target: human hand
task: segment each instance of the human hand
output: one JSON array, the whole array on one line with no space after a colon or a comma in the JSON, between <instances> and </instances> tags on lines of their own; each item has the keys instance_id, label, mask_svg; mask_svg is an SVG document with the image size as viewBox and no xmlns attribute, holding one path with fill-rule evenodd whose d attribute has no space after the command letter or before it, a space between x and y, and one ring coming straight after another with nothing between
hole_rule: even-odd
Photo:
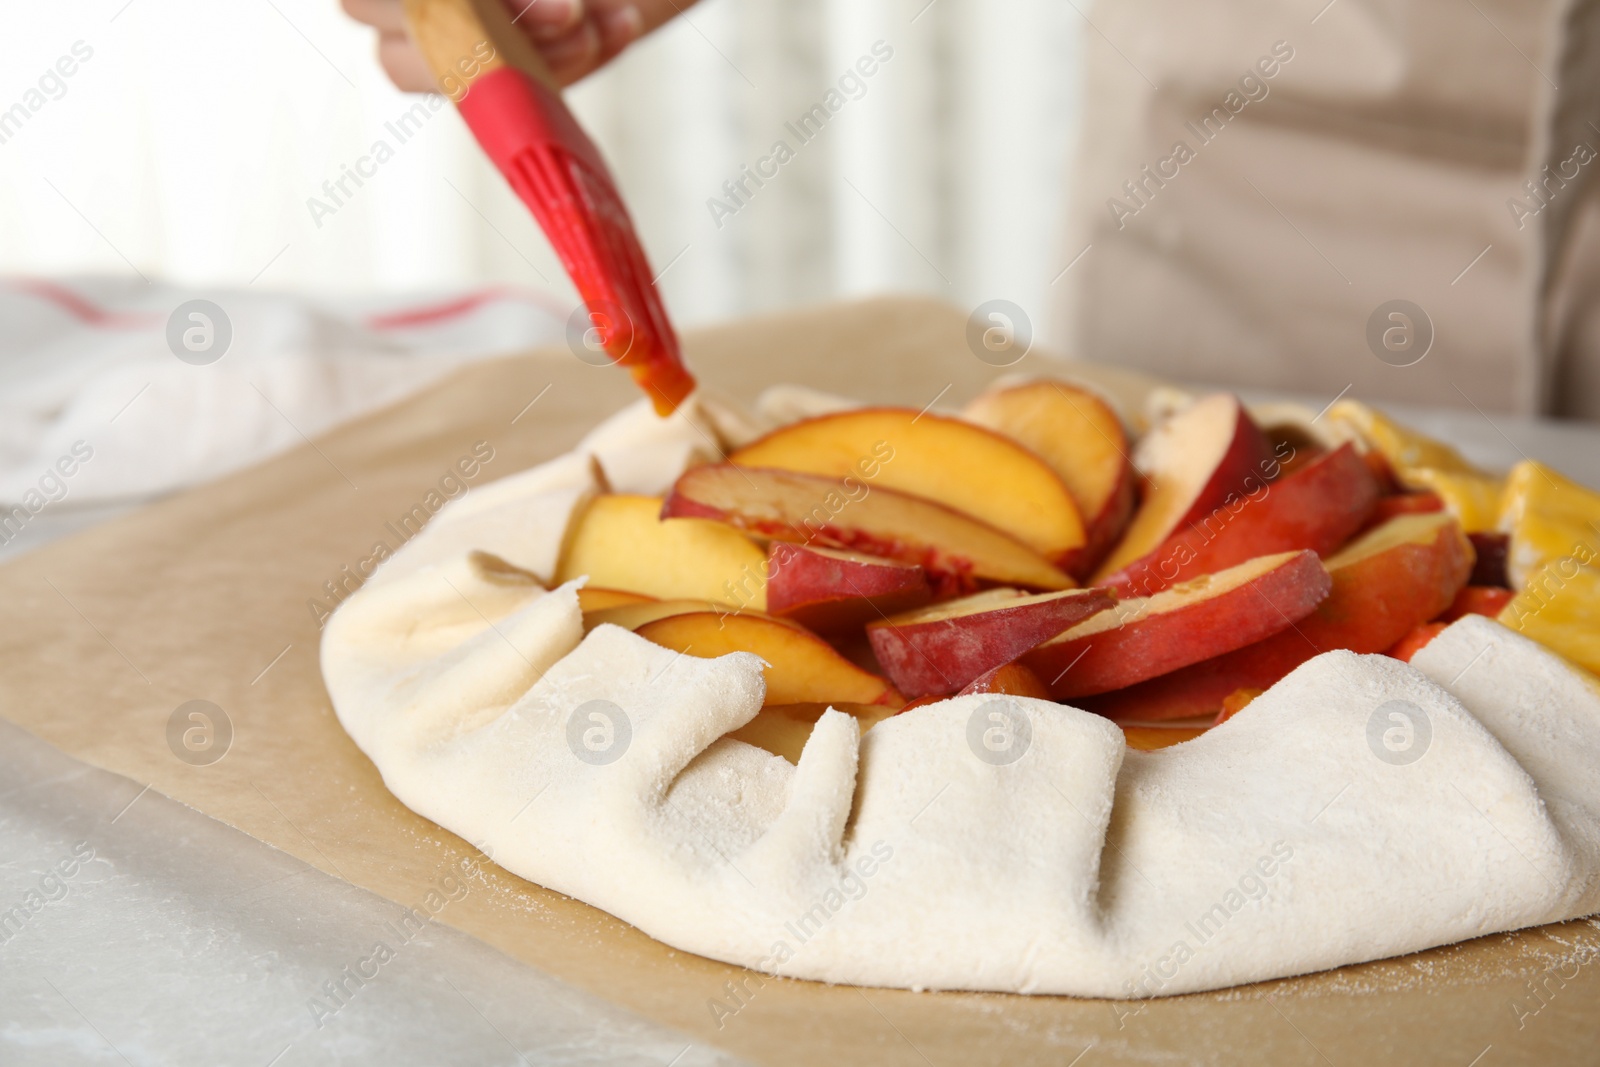
<instances>
[{"instance_id":1,"label":"human hand","mask_svg":"<svg viewBox=\"0 0 1600 1067\"><path fill-rule=\"evenodd\" d=\"M538 49L556 79L563 87L589 74L624 50L627 46L695 2L690 0L502 0L518 26ZM378 30L378 59L396 87L406 91L434 91L438 86L406 29L401 0L340 0L347 15Z\"/></svg>"}]
</instances>

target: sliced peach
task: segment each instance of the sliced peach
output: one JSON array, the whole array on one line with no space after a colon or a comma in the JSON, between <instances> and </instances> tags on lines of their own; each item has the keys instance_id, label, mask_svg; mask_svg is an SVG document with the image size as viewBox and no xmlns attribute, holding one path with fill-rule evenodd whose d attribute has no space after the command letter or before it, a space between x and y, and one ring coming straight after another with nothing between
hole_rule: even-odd
<instances>
[{"instance_id":1,"label":"sliced peach","mask_svg":"<svg viewBox=\"0 0 1600 1067\"><path fill-rule=\"evenodd\" d=\"M1022 660L1044 680L1056 700L1068 700L1119 689L1219 655L1286 629L1311 612L1329 594L1330 577L1314 552L1304 551L1261 557L1214 574L1200 576L1149 597L1126 600L1030 651Z\"/></svg>"},{"instance_id":2,"label":"sliced peach","mask_svg":"<svg viewBox=\"0 0 1600 1067\"><path fill-rule=\"evenodd\" d=\"M792 624L753 614L728 615L710 611L675 615L638 626L635 633L659 645L700 658L713 658L739 651L753 652L768 664L763 671L767 686L766 704L787 704L830 701L898 707L905 701L889 682L850 663L822 639Z\"/></svg>"},{"instance_id":3,"label":"sliced peach","mask_svg":"<svg viewBox=\"0 0 1600 1067\"><path fill-rule=\"evenodd\" d=\"M1141 751L1152 751L1177 745L1194 739L1206 732L1207 727L1194 727L1159 725L1122 725L1126 747Z\"/></svg>"},{"instance_id":4,"label":"sliced peach","mask_svg":"<svg viewBox=\"0 0 1600 1067\"><path fill-rule=\"evenodd\" d=\"M969 516L921 498L866 484L795 472L710 464L689 469L677 482L662 508L662 515L715 519L766 538L854 551L922 565L939 596L973 591L978 581L1052 590L1071 588L1075 582L1027 545Z\"/></svg>"},{"instance_id":5,"label":"sliced peach","mask_svg":"<svg viewBox=\"0 0 1600 1067\"><path fill-rule=\"evenodd\" d=\"M1271 483L1259 482L1255 491L1230 502L1198 522L1182 528L1153 553L1097 583L1125 595L1150 595L1193 576L1216 572L1254 558L1286 551L1310 550L1324 556L1332 553L1363 525L1381 497L1379 487L1351 444L1344 444Z\"/></svg>"},{"instance_id":6,"label":"sliced peach","mask_svg":"<svg viewBox=\"0 0 1600 1067\"><path fill-rule=\"evenodd\" d=\"M896 713L893 709L879 705L811 702L780 705L767 705L748 723L726 736L750 744L797 764L803 749L816 723L829 707L854 716L863 734L875 725Z\"/></svg>"},{"instance_id":7,"label":"sliced peach","mask_svg":"<svg viewBox=\"0 0 1600 1067\"><path fill-rule=\"evenodd\" d=\"M1449 606L1472 570L1472 549L1458 523L1446 512L1403 515L1361 536L1326 561L1332 581L1332 592L1316 609L1289 629L1243 648L1123 690L1094 698L1085 707L1119 720L1179 719L1214 714L1228 694L1239 688L1267 689L1302 663L1323 652L1342 649L1363 653L1381 653Z\"/></svg>"},{"instance_id":8,"label":"sliced peach","mask_svg":"<svg viewBox=\"0 0 1600 1067\"><path fill-rule=\"evenodd\" d=\"M1448 510L1442 497L1430 490L1401 490L1386 495L1380 500L1379 505L1374 511L1370 525L1376 525L1402 514L1428 513Z\"/></svg>"},{"instance_id":9,"label":"sliced peach","mask_svg":"<svg viewBox=\"0 0 1600 1067\"><path fill-rule=\"evenodd\" d=\"M768 613L793 620L821 633L835 633L858 628L872 621L926 604L933 596L924 571L919 565L873 556L776 541L769 546L766 593Z\"/></svg>"},{"instance_id":10,"label":"sliced peach","mask_svg":"<svg viewBox=\"0 0 1600 1067\"><path fill-rule=\"evenodd\" d=\"M1049 690L1033 671L1019 662L1014 661L992 669L979 676L962 689L958 695L966 695L978 693L989 693L1022 696L1040 699L1050 699Z\"/></svg>"},{"instance_id":11,"label":"sliced peach","mask_svg":"<svg viewBox=\"0 0 1600 1067\"><path fill-rule=\"evenodd\" d=\"M1504 489L1504 478L1489 474L1439 470L1425 467L1399 469L1396 476L1400 484L1437 495L1468 533L1494 530Z\"/></svg>"},{"instance_id":12,"label":"sliced peach","mask_svg":"<svg viewBox=\"0 0 1600 1067\"><path fill-rule=\"evenodd\" d=\"M1040 380L982 394L962 411L963 418L1013 439L1043 459L1066 485L1086 526L1086 545L1073 573L1081 575L1092 568L1118 538L1136 503L1138 478L1128 457L1131 448L1120 418L1100 396L1082 387L1060 381Z\"/></svg>"},{"instance_id":13,"label":"sliced peach","mask_svg":"<svg viewBox=\"0 0 1600 1067\"><path fill-rule=\"evenodd\" d=\"M1069 488L1042 459L1010 439L964 421L903 408L878 407L835 412L788 425L734 452L728 459L741 466L786 470L856 481L865 486L886 488L931 500L980 520L1016 538L1056 564L1068 566L1083 553L1087 534Z\"/></svg>"},{"instance_id":14,"label":"sliced peach","mask_svg":"<svg viewBox=\"0 0 1600 1067\"><path fill-rule=\"evenodd\" d=\"M1235 690L1223 699L1220 710L1213 725L1219 725L1235 715L1264 692L1264 690L1249 688L1240 688Z\"/></svg>"},{"instance_id":15,"label":"sliced peach","mask_svg":"<svg viewBox=\"0 0 1600 1067\"><path fill-rule=\"evenodd\" d=\"M1578 564L1573 557L1551 561L1529 576L1526 584L1500 613L1498 621L1547 647L1589 671L1600 674L1600 568Z\"/></svg>"},{"instance_id":16,"label":"sliced peach","mask_svg":"<svg viewBox=\"0 0 1600 1067\"><path fill-rule=\"evenodd\" d=\"M583 625L586 632L602 624L609 624L632 630L654 621L676 615L710 611L725 615L740 612L738 606L702 599L674 598L663 600L647 600L639 603L623 604L583 612Z\"/></svg>"},{"instance_id":17,"label":"sliced peach","mask_svg":"<svg viewBox=\"0 0 1600 1067\"><path fill-rule=\"evenodd\" d=\"M652 602L655 598L646 595L628 591L595 586L586 586L578 591L579 609L585 613L623 605Z\"/></svg>"},{"instance_id":18,"label":"sliced peach","mask_svg":"<svg viewBox=\"0 0 1600 1067\"><path fill-rule=\"evenodd\" d=\"M907 697L954 694L984 673L1008 663L1040 643L1113 606L1114 598L1102 590L1076 590L1025 596L1015 590L997 589L894 616L867 625L866 632L878 662Z\"/></svg>"},{"instance_id":19,"label":"sliced peach","mask_svg":"<svg viewBox=\"0 0 1600 1067\"><path fill-rule=\"evenodd\" d=\"M1235 396L1215 394L1201 398L1157 425L1140 444L1133 461L1145 478L1144 499L1124 533L1096 575L1109 576L1150 554L1177 531L1211 514L1234 498L1248 496L1276 470L1269 443Z\"/></svg>"},{"instance_id":20,"label":"sliced peach","mask_svg":"<svg viewBox=\"0 0 1600 1067\"><path fill-rule=\"evenodd\" d=\"M1510 589L1469 584L1461 589L1452 603L1438 619L1443 622L1452 622L1468 614L1476 614L1495 619L1515 596Z\"/></svg>"},{"instance_id":21,"label":"sliced peach","mask_svg":"<svg viewBox=\"0 0 1600 1067\"><path fill-rule=\"evenodd\" d=\"M1553 562L1571 559L1584 566L1600 560L1600 493L1574 482L1553 469L1531 460L1516 465L1507 479L1504 497L1498 516L1498 529L1509 534L1508 573L1511 587L1521 589L1533 573Z\"/></svg>"},{"instance_id":22,"label":"sliced peach","mask_svg":"<svg viewBox=\"0 0 1600 1067\"><path fill-rule=\"evenodd\" d=\"M1386 654L1391 657L1409 663L1413 656L1447 628L1448 622L1439 621L1424 624L1416 627L1387 650Z\"/></svg>"},{"instance_id":23,"label":"sliced peach","mask_svg":"<svg viewBox=\"0 0 1600 1067\"><path fill-rule=\"evenodd\" d=\"M1401 483L1387 458L1378 450L1369 448L1362 456L1370 471L1387 494L1398 494L1406 491L1406 487Z\"/></svg>"},{"instance_id":24,"label":"sliced peach","mask_svg":"<svg viewBox=\"0 0 1600 1067\"><path fill-rule=\"evenodd\" d=\"M662 499L628 494L603 494L594 498L569 529L555 576L558 584L586 574L591 584L661 598L691 598L733 602L760 610L766 605L759 584L765 569L765 553L750 538L724 524L697 519L661 519ZM737 593L753 580L756 588L749 598Z\"/></svg>"},{"instance_id":25,"label":"sliced peach","mask_svg":"<svg viewBox=\"0 0 1600 1067\"><path fill-rule=\"evenodd\" d=\"M1391 474L1397 483L1410 489L1433 491L1469 532L1493 529L1503 481L1473 466L1454 448L1401 425L1376 410L1354 400L1340 400L1327 411L1328 422L1351 431L1369 448L1368 459Z\"/></svg>"},{"instance_id":26,"label":"sliced peach","mask_svg":"<svg viewBox=\"0 0 1600 1067\"><path fill-rule=\"evenodd\" d=\"M1380 453L1395 470L1419 467L1481 474L1452 447L1394 422L1381 412L1355 400L1342 399L1330 406L1326 414L1331 424L1348 428L1372 449Z\"/></svg>"},{"instance_id":27,"label":"sliced peach","mask_svg":"<svg viewBox=\"0 0 1600 1067\"><path fill-rule=\"evenodd\" d=\"M1432 491L1417 491L1396 493L1381 497L1368 520L1368 525L1374 527L1402 514L1412 514L1445 511L1445 501Z\"/></svg>"},{"instance_id":28,"label":"sliced peach","mask_svg":"<svg viewBox=\"0 0 1600 1067\"><path fill-rule=\"evenodd\" d=\"M1329 447L1317 440L1305 429L1295 424L1279 424L1261 427L1274 457L1280 457L1278 469L1273 479L1286 477L1316 461L1329 451Z\"/></svg>"}]
</instances>

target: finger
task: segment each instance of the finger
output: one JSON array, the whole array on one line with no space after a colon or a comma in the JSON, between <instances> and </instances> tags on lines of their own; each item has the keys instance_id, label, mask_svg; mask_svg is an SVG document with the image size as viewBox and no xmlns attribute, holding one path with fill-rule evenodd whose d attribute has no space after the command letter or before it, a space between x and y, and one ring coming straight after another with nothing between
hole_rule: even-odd
<instances>
[{"instance_id":1,"label":"finger","mask_svg":"<svg viewBox=\"0 0 1600 1067\"><path fill-rule=\"evenodd\" d=\"M573 31L554 41L541 44L540 50L553 75L560 84L567 85L581 78L595 69L601 59L602 47L600 32L591 20L585 20Z\"/></svg>"},{"instance_id":2,"label":"finger","mask_svg":"<svg viewBox=\"0 0 1600 1067\"><path fill-rule=\"evenodd\" d=\"M649 33L673 18L684 13L695 4L695 0L590 0L589 6L598 14L615 9L627 6L635 7L638 11L643 27L642 33Z\"/></svg>"},{"instance_id":3,"label":"finger","mask_svg":"<svg viewBox=\"0 0 1600 1067\"><path fill-rule=\"evenodd\" d=\"M401 33L385 33L380 36L378 44L378 57L382 67L397 87L404 91L419 92L438 91L437 85L421 54L409 37Z\"/></svg>"},{"instance_id":4,"label":"finger","mask_svg":"<svg viewBox=\"0 0 1600 1067\"><path fill-rule=\"evenodd\" d=\"M558 39L572 31L585 16L585 6L582 0L503 0L513 17L513 23L537 43Z\"/></svg>"},{"instance_id":5,"label":"finger","mask_svg":"<svg viewBox=\"0 0 1600 1067\"><path fill-rule=\"evenodd\" d=\"M619 8L603 11L596 11L592 17L597 26L601 44L600 61L610 60L642 36L645 31L644 20L639 8L630 3Z\"/></svg>"},{"instance_id":6,"label":"finger","mask_svg":"<svg viewBox=\"0 0 1600 1067\"><path fill-rule=\"evenodd\" d=\"M341 0L343 9L351 18L375 28L382 33L402 33L405 29L403 10L400 0Z\"/></svg>"}]
</instances>

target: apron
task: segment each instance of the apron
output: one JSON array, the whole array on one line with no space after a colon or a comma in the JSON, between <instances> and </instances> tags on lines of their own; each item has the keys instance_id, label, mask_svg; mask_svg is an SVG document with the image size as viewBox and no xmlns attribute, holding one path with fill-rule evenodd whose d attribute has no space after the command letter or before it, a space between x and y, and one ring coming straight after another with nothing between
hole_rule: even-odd
<instances>
[{"instance_id":1,"label":"apron","mask_svg":"<svg viewBox=\"0 0 1600 1067\"><path fill-rule=\"evenodd\" d=\"M1177 378L1333 399L1338 394L1524 414L1547 413L1600 418L1600 316L1592 305L1600 280L1600 3L1541 0L1335 0L1184 3L1177 0L1099 0L1083 33L1087 90L1062 262L1089 249L1059 284L1060 335L1072 339L1076 356Z\"/></svg>"}]
</instances>

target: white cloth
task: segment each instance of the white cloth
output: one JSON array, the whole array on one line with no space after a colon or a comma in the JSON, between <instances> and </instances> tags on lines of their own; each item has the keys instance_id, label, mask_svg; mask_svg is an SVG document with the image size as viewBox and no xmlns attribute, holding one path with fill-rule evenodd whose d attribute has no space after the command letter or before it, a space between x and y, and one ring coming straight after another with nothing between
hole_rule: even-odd
<instances>
[{"instance_id":1,"label":"white cloth","mask_svg":"<svg viewBox=\"0 0 1600 1067\"><path fill-rule=\"evenodd\" d=\"M394 402L471 360L554 342L563 335L565 315L560 302L533 294L491 290L386 304L321 303L304 298L243 291L204 293L109 280L63 283L11 280L0 284L0 553L54 520L76 512L137 503L217 477L302 443L344 421ZM179 305L199 297L222 307L233 333L228 348L216 361L200 366L178 359L167 342L167 321Z\"/></svg>"}]
</instances>

